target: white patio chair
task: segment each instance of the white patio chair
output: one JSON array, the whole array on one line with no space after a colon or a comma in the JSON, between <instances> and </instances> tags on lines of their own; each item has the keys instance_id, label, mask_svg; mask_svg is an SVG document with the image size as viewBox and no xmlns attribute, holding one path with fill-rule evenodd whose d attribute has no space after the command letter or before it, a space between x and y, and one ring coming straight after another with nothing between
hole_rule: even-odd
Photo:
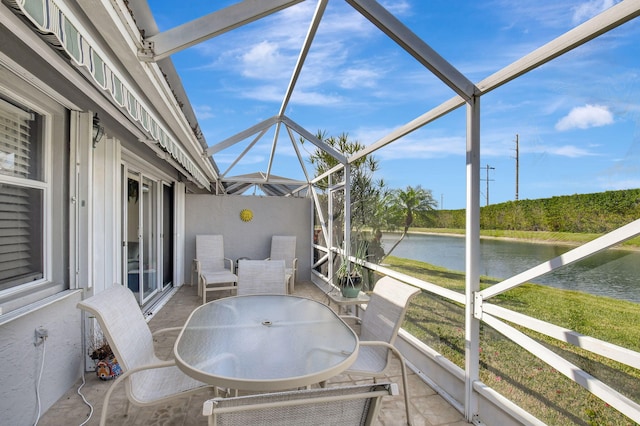
<instances>
[{"instance_id":1,"label":"white patio chair","mask_svg":"<svg viewBox=\"0 0 640 426\"><path fill-rule=\"evenodd\" d=\"M77 304L78 308L87 311L95 317L115 356L123 372L112 384L106 392L99 425L105 425L110 397L115 388L124 380L127 399L127 413L129 409L129 402L139 406L146 406L162 403L191 394L211 386L191 378L178 369L174 360L161 360L155 354L152 334L144 318L133 293L127 288L116 283L108 289ZM182 327L160 329L153 334L178 330Z\"/></svg>"},{"instance_id":2,"label":"white patio chair","mask_svg":"<svg viewBox=\"0 0 640 426\"><path fill-rule=\"evenodd\" d=\"M203 304L206 303L208 292L231 290L232 291L236 290L237 286L238 278L234 271L234 264L232 260L224 257L224 241L222 235L196 235L196 259L194 259L194 265L198 278L198 294L203 296Z\"/></svg>"},{"instance_id":3,"label":"white patio chair","mask_svg":"<svg viewBox=\"0 0 640 426\"><path fill-rule=\"evenodd\" d=\"M342 318L360 321L359 346L359 352L356 360L345 373L349 374L374 377L382 376L390 364L392 353L396 355L400 362L407 419L407 423L411 424L409 409L409 393L407 379L406 367L403 356L393 345L404 318L410 300L421 291L417 288L403 283L390 277L383 277L376 284L366 308L361 318L348 316Z\"/></svg>"},{"instance_id":4,"label":"white patio chair","mask_svg":"<svg viewBox=\"0 0 640 426\"><path fill-rule=\"evenodd\" d=\"M289 425L293 426L358 425L371 425L377 417L380 407L381 397L388 395L399 395L396 383L382 383L351 386L292 391L227 398L217 398L205 401L203 408L203 415L208 416L208 425L213 426L271 426L276 425L285 426Z\"/></svg>"},{"instance_id":5,"label":"white patio chair","mask_svg":"<svg viewBox=\"0 0 640 426\"><path fill-rule=\"evenodd\" d=\"M287 294L287 284L285 272L285 262L282 260L254 260L240 259L238 266L238 288L237 295L262 294Z\"/></svg>"},{"instance_id":6,"label":"white patio chair","mask_svg":"<svg viewBox=\"0 0 640 426\"><path fill-rule=\"evenodd\" d=\"M296 236L283 236L276 235L272 236L269 260L285 260L285 269L288 285L288 293L293 295L297 269L296 246Z\"/></svg>"}]
</instances>

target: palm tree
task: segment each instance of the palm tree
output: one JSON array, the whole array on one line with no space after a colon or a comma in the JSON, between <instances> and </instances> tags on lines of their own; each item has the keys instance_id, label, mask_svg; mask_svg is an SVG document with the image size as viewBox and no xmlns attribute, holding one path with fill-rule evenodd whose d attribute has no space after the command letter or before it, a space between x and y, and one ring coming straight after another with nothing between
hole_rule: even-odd
<instances>
[{"instance_id":1,"label":"palm tree","mask_svg":"<svg viewBox=\"0 0 640 426\"><path fill-rule=\"evenodd\" d=\"M358 234L362 228L375 228L375 221L379 215L379 204L386 194L386 183L381 179L375 180L373 176L379 168L379 161L371 155L367 155L351 163L350 172L351 189L350 198L351 224ZM346 156L353 155L366 147L356 140L350 140L347 133L343 133L336 137L327 135L322 131L318 131L316 137ZM338 164L337 160L325 151L316 148L309 158L310 162L315 168L315 176L321 175ZM344 221L342 219L344 212L343 204L344 196L336 193L334 203L334 224L337 229L342 229ZM344 170L340 170L334 174L334 182L344 179ZM328 188L328 179L319 182L319 187L324 189ZM341 244L341 232L336 232L337 242ZM304 139L300 139L303 144Z\"/></svg>"},{"instance_id":2,"label":"palm tree","mask_svg":"<svg viewBox=\"0 0 640 426\"><path fill-rule=\"evenodd\" d=\"M431 190L426 190L419 185L415 187L407 186L406 189L396 189L392 191L389 201L389 211L391 214L391 221L404 227L400 238L383 257L387 257L405 237L416 216L422 216L436 208L438 203L434 200Z\"/></svg>"}]
</instances>

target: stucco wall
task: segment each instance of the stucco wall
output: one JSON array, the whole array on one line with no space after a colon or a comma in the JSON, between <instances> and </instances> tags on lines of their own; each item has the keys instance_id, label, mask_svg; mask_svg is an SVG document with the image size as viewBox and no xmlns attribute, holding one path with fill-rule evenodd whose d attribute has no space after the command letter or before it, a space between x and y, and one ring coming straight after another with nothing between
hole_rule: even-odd
<instances>
[{"instance_id":1,"label":"stucco wall","mask_svg":"<svg viewBox=\"0 0 640 426\"><path fill-rule=\"evenodd\" d=\"M12 320L0 326L0 414L0 424L17 426L34 424L37 412L36 388L41 367L44 364L39 388L41 411L41 415L68 390L77 380L81 372L81 363L84 359L81 340L81 311L75 307L80 298L81 291L69 291L64 297L56 296L54 301L32 311L27 315ZM47 328L49 336L44 345L34 346L36 327Z\"/></svg>"},{"instance_id":2,"label":"stucco wall","mask_svg":"<svg viewBox=\"0 0 640 426\"><path fill-rule=\"evenodd\" d=\"M184 283L190 283L191 264L195 254L195 235L200 234L220 234L224 236L225 256L233 260L243 257L254 259L263 259L269 256L271 239L272 235L296 235L296 253L298 260L297 281L310 281L311 253L311 200L304 198L278 197L195 195L187 195L185 210L185 270ZM253 213L253 219L249 222L243 222L238 215L242 209L250 209Z\"/></svg>"}]
</instances>

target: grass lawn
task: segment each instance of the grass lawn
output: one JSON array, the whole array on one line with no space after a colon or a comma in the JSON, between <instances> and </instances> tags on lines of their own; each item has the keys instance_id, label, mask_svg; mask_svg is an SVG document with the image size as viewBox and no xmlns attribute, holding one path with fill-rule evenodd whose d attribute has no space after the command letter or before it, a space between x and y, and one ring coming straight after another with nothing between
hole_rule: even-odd
<instances>
[{"instance_id":1,"label":"grass lawn","mask_svg":"<svg viewBox=\"0 0 640 426\"><path fill-rule=\"evenodd\" d=\"M547 424L554 425L578 424L587 425L632 425L637 424L614 409L520 347L512 343L494 330L483 324L481 328L481 380L513 401ZM488 302L636 351L640 351L640 304L532 284L526 284L493 298ZM464 368L464 310L462 306L439 297L423 293L417 297L409 308L404 328L444 355L459 366ZM640 404L640 371L533 332L519 328L526 334L634 401ZM426 263L390 256L385 261L392 269L459 292L464 292L464 274L443 269ZM480 285L485 287L498 281L482 276Z\"/></svg>"}]
</instances>

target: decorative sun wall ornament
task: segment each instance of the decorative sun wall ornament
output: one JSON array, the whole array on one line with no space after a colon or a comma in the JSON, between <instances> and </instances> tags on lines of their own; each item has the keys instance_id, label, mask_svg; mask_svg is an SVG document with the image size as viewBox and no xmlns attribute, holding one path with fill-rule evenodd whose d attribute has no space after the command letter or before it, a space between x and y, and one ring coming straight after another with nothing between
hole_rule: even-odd
<instances>
[{"instance_id":1,"label":"decorative sun wall ornament","mask_svg":"<svg viewBox=\"0 0 640 426\"><path fill-rule=\"evenodd\" d=\"M247 209L244 209L240 211L240 217L242 221L247 222L251 221L253 217L253 213L251 210Z\"/></svg>"}]
</instances>

